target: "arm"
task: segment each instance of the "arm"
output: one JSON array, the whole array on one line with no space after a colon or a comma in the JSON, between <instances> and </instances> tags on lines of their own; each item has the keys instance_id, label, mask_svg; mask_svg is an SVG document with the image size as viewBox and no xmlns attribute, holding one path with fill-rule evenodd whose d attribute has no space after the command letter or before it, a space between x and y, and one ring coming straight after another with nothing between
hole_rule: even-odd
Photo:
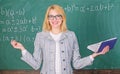
<instances>
[{"instance_id":1,"label":"arm","mask_svg":"<svg viewBox=\"0 0 120 74\"><path fill-rule=\"evenodd\" d=\"M73 34L73 41L74 39L73 47L74 51L73 49L73 67L77 69L80 69L87 66L92 64L93 62L93 60L92 61L91 56L94 60L94 58L100 55L102 55L108 52L109 50L109 46L107 46L103 49L104 50L98 53L93 53L92 55L82 58L81 57L79 53L79 48L78 44L77 39L74 33Z\"/></svg>"},{"instance_id":2,"label":"arm","mask_svg":"<svg viewBox=\"0 0 120 74\"><path fill-rule=\"evenodd\" d=\"M42 61L42 50L40 44L40 40L39 36L40 38L39 34L37 34L35 39L34 46L34 51L33 55L26 50L22 44L14 40L11 41L11 44L14 48L19 49L22 51L24 51L24 55L22 55L21 59L31 66L33 68L36 70L39 69L40 66Z\"/></svg>"}]
</instances>

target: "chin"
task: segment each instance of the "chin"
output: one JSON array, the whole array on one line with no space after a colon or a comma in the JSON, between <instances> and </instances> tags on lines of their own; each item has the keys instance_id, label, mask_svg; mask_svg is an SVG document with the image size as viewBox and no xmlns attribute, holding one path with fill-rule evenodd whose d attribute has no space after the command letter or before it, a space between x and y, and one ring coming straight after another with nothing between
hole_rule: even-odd
<instances>
[{"instance_id":1,"label":"chin","mask_svg":"<svg viewBox=\"0 0 120 74\"><path fill-rule=\"evenodd\" d=\"M59 25L52 25L53 28L59 28L61 26Z\"/></svg>"}]
</instances>

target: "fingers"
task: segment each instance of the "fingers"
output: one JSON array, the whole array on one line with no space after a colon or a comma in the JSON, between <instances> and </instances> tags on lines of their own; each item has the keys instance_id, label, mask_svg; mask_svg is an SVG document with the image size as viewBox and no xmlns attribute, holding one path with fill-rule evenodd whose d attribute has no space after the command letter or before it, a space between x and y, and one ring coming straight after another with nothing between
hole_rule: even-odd
<instances>
[{"instance_id":1,"label":"fingers","mask_svg":"<svg viewBox=\"0 0 120 74\"><path fill-rule=\"evenodd\" d=\"M104 48L101 53L102 54L106 54L109 50L109 46L108 46L104 47Z\"/></svg>"},{"instance_id":2,"label":"fingers","mask_svg":"<svg viewBox=\"0 0 120 74\"><path fill-rule=\"evenodd\" d=\"M106 52L110 51L109 50L109 46L106 46L103 51Z\"/></svg>"},{"instance_id":3,"label":"fingers","mask_svg":"<svg viewBox=\"0 0 120 74\"><path fill-rule=\"evenodd\" d=\"M93 58L100 55L106 54L109 50L109 48L111 47L108 46L104 47L104 48L101 52L92 54L92 56Z\"/></svg>"},{"instance_id":4,"label":"fingers","mask_svg":"<svg viewBox=\"0 0 120 74\"><path fill-rule=\"evenodd\" d=\"M15 49L16 47L18 44L19 43L15 40L11 40L11 44Z\"/></svg>"},{"instance_id":5,"label":"fingers","mask_svg":"<svg viewBox=\"0 0 120 74\"><path fill-rule=\"evenodd\" d=\"M18 44L17 43L17 41L15 40L11 40L11 44L14 45Z\"/></svg>"},{"instance_id":6,"label":"fingers","mask_svg":"<svg viewBox=\"0 0 120 74\"><path fill-rule=\"evenodd\" d=\"M15 40L11 40L11 44L14 48L18 49L23 50L25 49L23 45Z\"/></svg>"}]
</instances>

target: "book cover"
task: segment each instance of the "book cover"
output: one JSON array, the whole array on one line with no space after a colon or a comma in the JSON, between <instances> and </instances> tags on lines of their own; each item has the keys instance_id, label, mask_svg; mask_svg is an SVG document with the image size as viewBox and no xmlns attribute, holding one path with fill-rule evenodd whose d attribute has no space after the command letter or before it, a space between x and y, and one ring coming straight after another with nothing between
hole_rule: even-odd
<instances>
[{"instance_id":1,"label":"book cover","mask_svg":"<svg viewBox=\"0 0 120 74\"><path fill-rule=\"evenodd\" d=\"M113 48L116 43L117 39L116 37L108 39L104 41L103 41L93 44L87 46L88 49L94 52L101 52L102 51L104 47L108 45L110 48L110 50Z\"/></svg>"}]
</instances>

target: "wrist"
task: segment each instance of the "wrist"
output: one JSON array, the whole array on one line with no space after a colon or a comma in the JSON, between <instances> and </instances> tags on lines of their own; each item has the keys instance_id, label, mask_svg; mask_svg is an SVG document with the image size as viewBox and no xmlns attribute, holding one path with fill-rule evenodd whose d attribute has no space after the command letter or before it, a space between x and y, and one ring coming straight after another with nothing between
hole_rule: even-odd
<instances>
[{"instance_id":1,"label":"wrist","mask_svg":"<svg viewBox=\"0 0 120 74\"><path fill-rule=\"evenodd\" d=\"M93 62L94 59L91 54L90 56L90 58Z\"/></svg>"},{"instance_id":2,"label":"wrist","mask_svg":"<svg viewBox=\"0 0 120 74\"><path fill-rule=\"evenodd\" d=\"M93 53L91 56L94 58L99 55L97 54L99 53Z\"/></svg>"},{"instance_id":3,"label":"wrist","mask_svg":"<svg viewBox=\"0 0 120 74\"><path fill-rule=\"evenodd\" d=\"M25 49L24 47L19 50L23 51L25 50Z\"/></svg>"}]
</instances>

